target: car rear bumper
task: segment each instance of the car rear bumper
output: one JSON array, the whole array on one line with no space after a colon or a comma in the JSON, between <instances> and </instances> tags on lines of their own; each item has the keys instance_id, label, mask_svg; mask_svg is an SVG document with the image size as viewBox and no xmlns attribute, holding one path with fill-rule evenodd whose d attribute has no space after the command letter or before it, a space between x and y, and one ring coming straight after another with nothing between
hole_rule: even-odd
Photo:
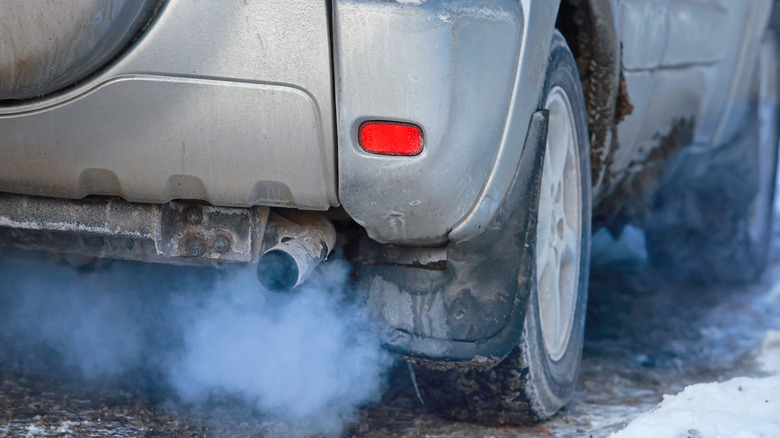
<instances>
[{"instance_id":1,"label":"car rear bumper","mask_svg":"<svg viewBox=\"0 0 780 438\"><path fill-rule=\"evenodd\" d=\"M339 203L336 193L335 151L328 9L327 1L296 0L285 2L242 2L229 5L217 0L196 3L180 0L168 0L152 24L120 58L79 84L41 99L0 102L0 151L0 192L75 199L91 195L117 195L129 201L161 204L174 199L197 199L221 206L244 207L259 205L324 210ZM81 43L64 38L62 45Z\"/></svg>"}]
</instances>

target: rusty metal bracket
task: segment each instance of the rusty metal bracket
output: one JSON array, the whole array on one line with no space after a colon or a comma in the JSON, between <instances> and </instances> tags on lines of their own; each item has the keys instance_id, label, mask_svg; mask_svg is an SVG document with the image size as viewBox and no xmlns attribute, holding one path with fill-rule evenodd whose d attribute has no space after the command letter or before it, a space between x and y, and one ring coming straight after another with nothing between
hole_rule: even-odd
<instances>
[{"instance_id":1,"label":"rusty metal bracket","mask_svg":"<svg viewBox=\"0 0 780 438\"><path fill-rule=\"evenodd\" d=\"M157 247L158 253L167 257L194 257L218 261L227 260L231 261L252 262L258 259L266 226L269 208L265 207L241 208L228 208L174 201L160 206L160 239Z\"/></svg>"},{"instance_id":2,"label":"rusty metal bracket","mask_svg":"<svg viewBox=\"0 0 780 438\"><path fill-rule=\"evenodd\" d=\"M217 207L197 202L175 201L164 204L151 204L131 203L115 197L92 197L81 200L69 200L0 193L0 245L121 259L182 264L200 264L212 262L256 262L261 254L269 216L269 207L235 208Z\"/></svg>"}]
</instances>

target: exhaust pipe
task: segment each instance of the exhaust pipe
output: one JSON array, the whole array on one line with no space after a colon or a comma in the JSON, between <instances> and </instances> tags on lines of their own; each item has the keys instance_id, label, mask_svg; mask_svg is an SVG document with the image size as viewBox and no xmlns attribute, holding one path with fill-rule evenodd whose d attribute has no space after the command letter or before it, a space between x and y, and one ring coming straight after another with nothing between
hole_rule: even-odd
<instances>
[{"instance_id":1,"label":"exhaust pipe","mask_svg":"<svg viewBox=\"0 0 780 438\"><path fill-rule=\"evenodd\" d=\"M192 265L199 265L228 262L257 263L257 274L260 281L267 289L281 292L288 291L304 282L333 249L336 241L335 227L322 213L264 207L240 208L217 207L198 202L172 201L165 204L142 204L111 197L95 197L78 200L59 199L0 193L0 245L98 257Z\"/></svg>"},{"instance_id":2,"label":"exhaust pipe","mask_svg":"<svg viewBox=\"0 0 780 438\"><path fill-rule=\"evenodd\" d=\"M269 231L274 231L266 234L277 243L259 257L257 268L258 279L266 289L276 292L287 292L303 283L320 263L325 260L335 245L336 237L335 229L331 221L319 213L310 212L288 211L284 215L274 212L270 214L268 222Z\"/></svg>"}]
</instances>

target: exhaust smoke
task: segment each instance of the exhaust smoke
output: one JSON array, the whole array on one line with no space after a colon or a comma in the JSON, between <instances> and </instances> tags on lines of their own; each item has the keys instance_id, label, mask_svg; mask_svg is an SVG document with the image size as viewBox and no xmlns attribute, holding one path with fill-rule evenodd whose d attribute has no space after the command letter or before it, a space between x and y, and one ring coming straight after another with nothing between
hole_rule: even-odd
<instances>
[{"instance_id":1,"label":"exhaust smoke","mask_svg":"<svg viewBox=\"0 0 780 438\"><path fill-rule=\"evenodd\" d=\"M116 263L109 268L84 274L40 260L0 258L0 367L23 366L26 373L52 374L50 352L64 369L75 367L82 378L92 382L143 372L162 395L154 398L180 404L202 404L223 396L241 399L266 415L316 433L337 434L355 415L359 406L380 399L386 373L394 359L381 348L378 333L363 307L349 301L346 293L349 264L339 259L323 263L307 282L290 295L265 292L257 282L256 272L248 267L236 267L220 271L133 263Z\"/></svg>"}]
</instances>

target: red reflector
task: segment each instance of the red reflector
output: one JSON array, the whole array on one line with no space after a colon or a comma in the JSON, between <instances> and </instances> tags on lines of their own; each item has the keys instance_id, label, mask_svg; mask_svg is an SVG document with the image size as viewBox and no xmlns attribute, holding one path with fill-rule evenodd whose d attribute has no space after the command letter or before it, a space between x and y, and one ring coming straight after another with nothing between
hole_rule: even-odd
<instances>
[{"instance_id":1,"label":"red reflector","mask_svg":"<svg viewBox=\"0 0 780 438\"><path fill-rule=\"evenodd\" d=\"M361 147L368 152L382 155L405 156L412 156L421 153L423 147L422 132L420 128L414 125L401 123L385 122L365 122L360 126L359 133L359 139Z\"/></svg>"}]
</instances>

